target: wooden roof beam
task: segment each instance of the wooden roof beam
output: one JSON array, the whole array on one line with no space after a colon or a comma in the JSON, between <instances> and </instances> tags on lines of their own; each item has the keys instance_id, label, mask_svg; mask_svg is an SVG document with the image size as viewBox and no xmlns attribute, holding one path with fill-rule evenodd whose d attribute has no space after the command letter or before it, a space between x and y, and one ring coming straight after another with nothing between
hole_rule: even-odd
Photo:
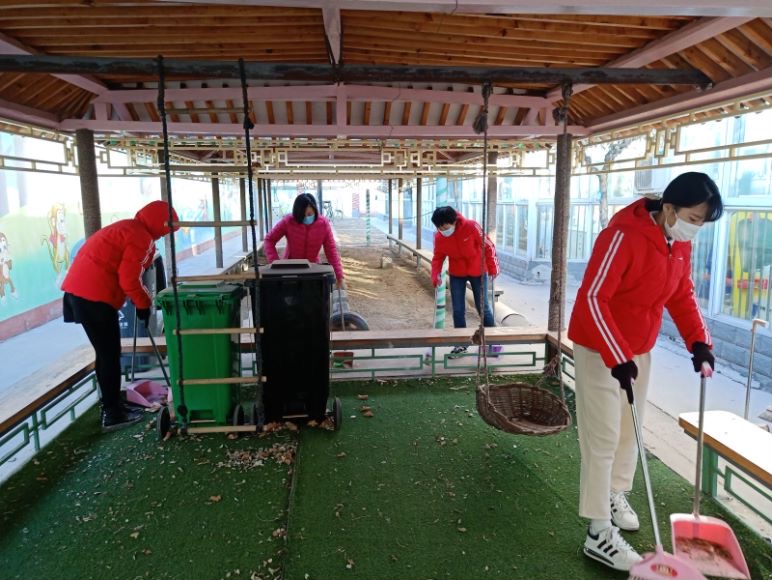
<instances>
[{"instance_id":1,"label":"wooden roof beam","mask_svg":"<svg viewBox=\"0 0 772 580\"><path fill-rule=\"evenodd\" d=\"M411 12L475 14L572 14L655 16L772 16L772 4L767 0L738 0L734 2L723 0L691 0L687 3L680 0L659 0L655 2L641 3L637 0L572 0L569 4L564 0L543 0L537 3L526 0L336 0L334 4L343 10L403 11ZM331 4L332 0L241 0L240 5L250 5L304 8L323 8ZM188 4L231 4L233 0L188 0ZM178 3L179 0L160 0L160 2Z\"/></svg>"},{"instance_id":2,"label":"wooden roof beam","mask_svg":"<svg viewBox=\"0 0 772 580\"><path fill-rule=\"evenodd\" d=\"M333 65L339 64L341 60L342 34L340 12L337 1L331 0L324 4L322 8L322 13L326 37L329 47L331 60Z\"/></svg>"},{"instance_id":3,"label":"wooden roof beam","mask_svg":"<svg viewBox=\"0 0 772 580\"><path fill-rule=\"evenodd\" d=\"M246 76L252 80L276 81L355 82L445 82L470 84L495 83L557 83L570 82L574 85L586 83L599 84L676 84L706 85L711 81L698 70L675 70L612 68L526 68L480 67L346 65L339 70L339 78L334 78L333 69L328 65L245 62ZM0 56L0 71L57 74L119 74L157 76L157 63L155 59L120 59L99 57L43 56L33 55ZM239 78L239 67L236 61L203 61L170 59L163 62L167 79L177 75L202 78Z\"/></svg>"},{"instance_id":4,"label":"wooden roof beam","mask_svg":"<svg viewBox=\"0 0 772 580\"><path fill-rule=\"evenodd\" d=\"M51 113L0 99L0 116L19 122L50 128L58 128L59 123L59 119Z\"/></svg>"}]
</instances>

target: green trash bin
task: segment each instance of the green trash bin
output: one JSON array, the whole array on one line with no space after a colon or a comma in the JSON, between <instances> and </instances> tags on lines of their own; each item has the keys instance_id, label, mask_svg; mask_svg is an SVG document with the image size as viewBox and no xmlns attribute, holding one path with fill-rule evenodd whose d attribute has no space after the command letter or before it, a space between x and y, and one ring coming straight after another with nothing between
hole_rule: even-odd
<instances>
[{"instance_id":1,"label":"green trash bin","mask_svg":"<svg viewBox=\"0 0 772 580\"><path fill-rule=\"evenodd\" d=\"M242 286L220 283L213 284L183 283L177 286L180 309L180 321L182 329L210 329L240 327L240 304L244 293ZM182 335L183 379L222 378L240 376L240 363L238 346L228 334ZM232 413L238 401L236 385L222 383L207 385L189 385L184 388L184 401L187 412L187 423L231 424ZM178 338L174 331L176 327L175 302L172 288L167 288L157 295L156 300L162 309L163 315L175 415L180 418L179 406L182 402L178 382L180 373L179 362Z\"/></svg>"}]
</instances>

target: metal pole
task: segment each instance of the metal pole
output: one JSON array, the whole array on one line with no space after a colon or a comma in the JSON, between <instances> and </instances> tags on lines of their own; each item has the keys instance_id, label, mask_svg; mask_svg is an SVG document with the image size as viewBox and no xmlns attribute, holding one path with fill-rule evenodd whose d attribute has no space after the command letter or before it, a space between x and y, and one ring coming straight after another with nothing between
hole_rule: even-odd
<instances>
[{"instance_id":1,"label":"metal pole","mask_svg":"<svg viewBox=\"0 0 772 580\"><path fill-rule=\"evenodd\" d=\"M755 339L756 327L759 326L765 327L767 323L764 319L753 319L752 323L748 373L745 402L744 413L744 419L748 420L752 384L753 368L753 361L755 345Z\"/></svg>"},{"instance_id":2,"label":"metal pole","mask_svg":"<svg viewBox=\"0 0 772 580\"><path fill-rule=\"evenodd\" d=\"M393 235L393 180L389 178L388 183L388 192L387 196L388 214L388 233Z\"/></svg>"},{"instance_id":3,"label":"metal pole","mask_svg":"<svg viewBox=\"0 0 772 580\"><path fill-rule=\"evenodd\" d=\"M403 190L404 182L401 177L398 181L397 201L398 231L398 239L401 240L403 239L403 210L404 194Z\"/></svg>"},{"instance_id":4,"label":"metal pole","mask_svg":"<svg viewBox=\"0 0 772 580\"><path fill-rule=\"evenodd\" d=\"M215 223L221 221L219 178L217 174L212 174L211 180L213 207L213 215ZM216 266L220 270L223 266L222 228L219 225L214 227L215 254Z\"/></svg>"},{"instance_id":5,"label":"metal pole","mask_svg":"<svg viewBox=\"0 0 772 580\"><path fill-rule=\"evenodd\" d=\"M492 151L488 153L487 165L488 169L487 188L487 202L486 206L487 220L487 234L494 243L497 244L497 184L498 184L496 167L497 167L498 152Z\"/></svg>"},{"instance_id":6,"label":"metal pole","mask_svg":"<svg viewBox=\"0 0 772 580\"><path fill-rule=\"evenodd\" d=\"M416 181L416 248L421 250L422 246L422 178L417 176Z\"/></svg>"},{"instance_id":7,"label":"metal pole","mask_svg":"<svg viewBox=\"0 0 772 580\"><path fill-rule=\"evenodd\" d=\"M265 236L265 226L264 203L264 197L263 193L264 189L264 180L261 178L257 178L257 189L258 211L258 223L259 239L263 240Z\"/></svg>"},{"instance_id":8,"label":"metal pole","mask_svg":"<svg viewBox=\"0 0 772 580\"><path fill-rule=\"evenodd\" d=\"M245 178L241 177L239 180L240 220L246 221L247 210L246 209L246 183ZM248 235L247 226L242 226L242 251L247 253L249 249L248 240Z\"/></svg>"},{"instance_id":9,"label":"metal pole","mask_svg":"<svg viewBox=\"0 0 772 580\"><path fill-rule=\"evenodd\" d=\"M371 238L371 222L370 199L370 192L367 188L365 198L365 208L366 210L365 225L366 245L369 246Z\"/></svg>"}]
</instances>

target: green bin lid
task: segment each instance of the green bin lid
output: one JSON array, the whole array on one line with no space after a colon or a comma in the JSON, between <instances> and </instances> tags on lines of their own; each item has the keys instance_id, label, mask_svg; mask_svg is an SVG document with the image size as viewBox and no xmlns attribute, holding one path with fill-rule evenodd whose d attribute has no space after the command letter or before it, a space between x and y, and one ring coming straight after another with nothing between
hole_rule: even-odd
<instances>
[{"instance_id":1,"label":"green bin lid","mask_svg":"<svg viewBox=\"0 0 772 580\"><path fill-rule=\"evenodd\" d=\"M215 283L209 282L183 282L177 286L177 291L180 299L188 300L192 298L207 301L213 301L225 299L240 299L243 294L243 287L239 285L229 284L219 282ZM167 303L172 306L174 302L174 292L172 287L168 287L156 295L156 300L162 305Z\"/></svg>"}]
</instances>

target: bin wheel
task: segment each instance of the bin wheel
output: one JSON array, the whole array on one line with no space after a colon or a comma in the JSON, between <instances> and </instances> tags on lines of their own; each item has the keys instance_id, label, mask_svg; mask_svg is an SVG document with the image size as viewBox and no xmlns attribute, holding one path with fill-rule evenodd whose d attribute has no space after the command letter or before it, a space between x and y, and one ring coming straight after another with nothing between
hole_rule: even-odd
<instances>
[{"instance_id":1,"label":"bin wheel","mask_svg":"<svg viewBox=\"0 0 772 580\"><path fill-rule=\"evenodd\" d=\"M235 406L233 413L232 424L234 426L244 425L245 414L244 407L240 403Z\"/></svg>"},{"instance_id":2,"label":"bin wheel","mask_svg":"<svg viewBox=\"0 0 772 580\"><path fill-rule=\"evenodd\" d=\"M341 312L337 312L331 316L330 323L331 330L335 331L340 330L342 325L347 330L369 330L369 326L366 320L361 316L353 312L344 312L341 316Z\"/></svg>"},{"instance_id":3,"label":"bin wheel","mask_svg":"<svg viewBox=\"0 0 772 580\"><path fill-rule=\"evenodd\" d=\"M336 431L340 429L342 422L343 418L342 413L342 404L339 398L335 397L333 401L332 412L333 412L334 430Z\"/></svg>"},{"instance_id":4,"label":"bin wheel","mask_svg":"<svg viewBox=\"0 0 772 580\"><path fill-rule=\"evenodd\" d=\"M264 419L261 415L260 410L257 404L253 403L251 407L251 419L252 423L256 426L256 430L259 432L264 424Z\"/></svg>"},{"instance_id":5,"label":"bin wheel","mask_svg":"<svg viewBox=\"0 0 772 580\"><path fill-rule=\"evenodd\" d=\"M156 422L157 432L160 440L164 440L171 429L171 415L168 406L162 406L157 416Z\"/></svg>"}]
</instances>

